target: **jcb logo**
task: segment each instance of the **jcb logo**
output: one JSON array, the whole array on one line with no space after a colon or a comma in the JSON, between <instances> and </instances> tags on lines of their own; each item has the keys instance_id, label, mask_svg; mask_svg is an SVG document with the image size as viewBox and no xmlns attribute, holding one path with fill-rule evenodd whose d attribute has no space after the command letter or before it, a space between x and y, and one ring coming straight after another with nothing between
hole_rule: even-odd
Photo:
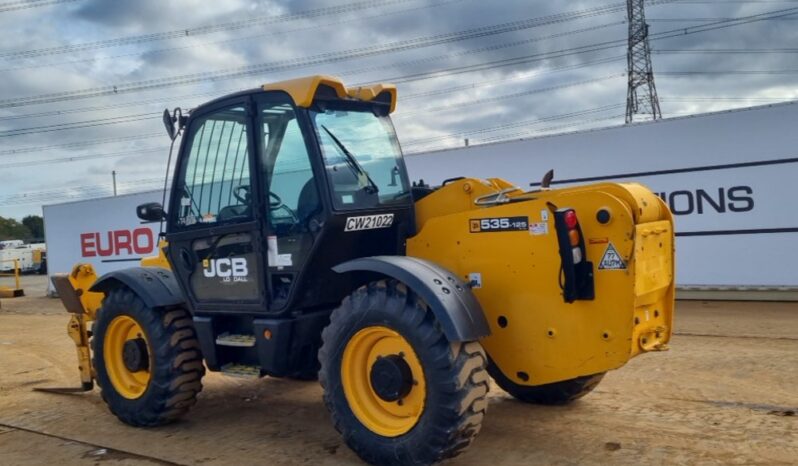
<instances>
[{"instance_id":1,"label":"jcb logo","mask_svg":"<svg viewBox=\"0 0 798 466\"><path fill-rule=\"evenodd\" d=\"M223 279L223 281L236 281L245 282L248 275L248 268L246 258L222 258L218 259L203 260L203 273L205 277L210 278L218 277Z\"/></svg>"}]
</instances>

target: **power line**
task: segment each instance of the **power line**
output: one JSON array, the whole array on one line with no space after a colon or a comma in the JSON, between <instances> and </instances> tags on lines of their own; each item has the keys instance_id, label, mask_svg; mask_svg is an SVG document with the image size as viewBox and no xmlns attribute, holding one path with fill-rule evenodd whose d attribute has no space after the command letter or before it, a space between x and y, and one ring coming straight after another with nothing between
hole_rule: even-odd
<instances>
[{"instance_id":1,"label":"power line","mask_svg":"<svg viewBox=\"0 0 798 466\"><path fill-rule=\"evenodd\" d=\"M99 184L89 185L81 184L48 191L38 191L19 193L0 198L0 205L14 206L46 202L48 201L68 199L78 199L100 195L110 195L112 191L112 187L107 184ZM119 188L139 187L145 185L152 184L156 186L163 183L163 177L154 178L141 179L118 183Z\"/></svg>"},{"instance_id":2,"label":"power line","mask_svg":"<svg viewBox=\"0 0 798 466\"><path fill-rule=\"evenodd\" d=\"M469 147L477 146L495 142L510 142L530 138L536 138L550 136L556 136L568 133L574 131L581 131L594 128L585 128L586 125L623 118L625 114L614 114L614 115L575 121L565 124L550 126L534 130L527 130L510 133L505 133L495 136L477 139L475 144L470 138ZM432 146L410 152L405 152L405 156L412 156L441 150L462 148L464 146L439 145L441 146ZM602 126L601 128L607 128L613 126Z\"/></svg>"},{"instance_id":3,"label":"power line","mask_svg":"<svg viewBox=\"0 0 798 466\"><path fill-rule=\"evenodd\" d=\"M466 85L447 87L439 89L417 93L400 95L400 104L404 101L420 98L444 94L451 94L463 90L468 90L486 86L491 86L497 83L513 81L525 80L543 75L551 74L562 71L579 69L600 64L616 62L625 59L624 55L615 57L603 58L595 60L586 61L576 64L552 67L545 70L519 76L505 76L501 78L478 82L474 82Z\"/></svg>"},{"instance_id":4,"label":"power line","mask_svg":"<svg viewBox=\"0 0 798 466\"><path fill-rule=\"evenodd\" d=\"M399 62L393 62L384 66L364 68L346 71L338 75L354 75L389 68L401 68L428 62L438 62L449 58L488 51L492 51L565 36L598 30L604 28L624 24L624 20L560 33L490 46L477 49L470 49L453 54L430 57L422 59ZM165 98L144 100L99 106L93 106L14 115L0 116L0 121L33 118L91 111L97 111L149 104L154 103L163 104ZM241 90L240 88L231 88L226 90L214 91L178 96L170 96L169 100L176 101L191 98L226 94Z\"/></svg>"},{"instance_id":5,"label":"power line","mask_svg":"<svg viewBox=\"0 0 798 466\"><path fill-rule=\"evenodd\" d=\"M32 166L38 166L44 164L50 164L70 162L86 160L110 158L148 153L161 152L166 153L169 148L157 147L159 148L140 149L103 154L91 154L79 156L72 156L33 161L15 162L0 164L0 169L17 168Z\"/></svg>"},{"instance_id":6,"label":"power line","mask_svg":"<svg viewBox=\"0 0 798 466\"><path fill-rule=\"evenodd\" d=\"M165 100L176 101L191 98L211 96L217 96L220 94L231 93L240 90L240 87L226 91L213 91L177 96L173 96L163 97L145 100L140 100L97 106L70 108L65 109L14 115L0 116L0 121L4 121L31 118L38 118L50 116L56 116L68 114L100 111L127 107L132 106L142 106L152 104L164 104Z\"/></svg>"},{"instance_id":7,"label":"power line","mask_svg":"<svg viewBox=\"0 0 798 466\"><path fill-rule=\"evenodd\" d=\"M624 107L624 104L613 104L604 106L560 114L536 119L526 120L489 127L463 131L436 136L414 139L402 142L402 146L412 146L440 140L455 138L459 138L476 134L481 134L498 131L505 129L524 127L544 122L553 121L602 112L610 110Z\"/></svg>"},{"instance_id":8,"label":"power line","mask_svg":"<svg viewBox=\"0 0 798 466\"><path fill-rule=\"evenodd\" d=\"M50 132L92 127L134 122L152 119L160 118L157 114L147 113L141 114L127 115L74 122L56 124L0 131L0 138L16 136L37 133L37 134Z\"/></svg>"},{"instance_id":9,"label":"power line","mask_svg":"<svg viewBox=\"0 0 798 466\"><path fill-rule=\"evenodd\" d=\"M15 149L8 149L0 151L0 155L7 155L46 151L53 149L70 149L87 146L136 140L163 136L161 133L149 133L147 134L76 142L73 143ZM577 82L528 91L505 96L500 96L469 102L469 104L478 103L482 103L550 91L563 88L576 86L605 80L614 77L623 76L617 74L614 75ZM593 62L587 62L577 65L566 66L540 73L536 73L530 77L536 76L566 69L580 68L598 63L608 63L606 59ZM67 157L63 160L70 161L84 160L90 158L96 158L88 156L84 158L79 157ZM450 88L443 91L450 93L463 89L454 89ZM403 100L419 97L411 95ZM620 57L610 60L613 61L619 61ZM475 85L485 85L485 83L475 83ZM403 113L400 117L404 117L407 113ZM472 88L472 86L468 86L465 88ZM150 118L157 118L155 115ZM433 109L423 109L429 111Z\"/></svg>"},{"instance_id":10,"label":"power line","mask_svg":"<svg viewBox=\"0 0 798 466\"><path fill-rule=\"evenodd\" d=\"M713 75L786 75L798 73L798 69L790 69L788 70L716 70L712 71L704 70L691 70L669 71L658 72L658 74L673 76Z\"/></svg>"},{"instance_id":11,"label":"power line","mask_svg":"<svg viewBox=\"0 0 798 466\"><path fill-rule=\"evenodd\" d=\"M785 54L798 53L798 48L772 48L768 49L660 49L652 50L652 53L661 54Z\"/></svg>"},{"instance_id":12,"label":"power line","mask_svg":"<svg viewBox=\"0 0 798 466\"><path fill-rule=\"evenodd\" d=\"M112 189L107 184L93 185L83 185L68 187L53 190L26 192L0 198L0 205L21 205L45 202L51 200L70 198L82 198L100 194L109 195ZM613 105L602 107L559 115L554 115L524 122L480 129L468 132L468 134L481 134L519 126L520 124L531 125L591 114L614 108L620 108L622 105ZM614 116L570 123L565 125L544 128L534 133L536 134L557 129L573 127L587 123L605 120L618 117ZM149 184L158 185L163 182L163 177L133 180L120 184L120 186L140 186ZM443 139L456 136L454 134L443 137L437 137L433 139ZM414 145L412 141L402 143L403 146ZM409 152L409 156L419 152ZM164 149L152 149L156 150L166 150ZM484 139L491 140L491 138Z\"/></svg>"},{"instance_id":13,"label":"power line","mask_svg":"<svg viewBox=\"0 0 798 466\"><path fill-rule=\"evenodd\" d=\"M492 137L480 139L483 143L504 141L511 139L521 139L529 137L538 137L547 133L551 134L552 131L556 131L556 134L563 134L569 129L579 128L587 124L614 120L617 121L625 115L617 113L609 116L582 120L564 125L560 125L543 128L535 131L523 131L503 134Z\"/></svg>"},{"instance_id":14,"label":"power line","mask_svg":"<svg viewBox=\"0 0 798 466\"><path fill-rule=\"evenodd\" d=\"M400 119L418 114L444 111L460 109L465 106L476 105L481 105L498 101L523 97L530 95L555 91L558 90L586 85L617 78L625 76L625 74L620 74L616 74L585 80L569 83L556 85L509 94L495 96L479 99L475 99L460 103L428 107L422 107L410 112L404 112L396 116Z\"/></svg>"},{"instance_id":15,"label":"power line","mask_svg":"<svg viewBox=\"0 0 798 466\"><path fill-rule=\"evenodd\" d=\"M330 63L357 58L364 58L389 53L410 50L512 32L595 16L620 10L617 4L523 20L469 29L461 31L403 40L337 52L329 52L308 57L304 59L292 59L246 66L231 69L160 78L108 86L101 86L79 90L0 100L0 108L8 108L36 104L47 103L156 89L189 84L210 80L227 79L306 66ZM652 3L669 3L675 0L652 0Z\"/></svg>"},{"instance_id":16,"label":"power line","mask_svg":"<svg viewBox=\"0 0 798 466\"><path fill-rule=\"evenodd\" d=\"M715 22L719 21L730 20L734 18L728 17L710 17L698 18L692 17L694 18L647 18L647 22L651 23L660 22L664 23L677 22ZM794 17L783 17L781 18L773 18L777 21L781 20L788 21L793 21L798 20L798 18Z\"/></svg>"},{"instance_id":17,"label":"power line","mask_svg":"<svg viewBox=\"0 0 798 466\"><path fill-rule=\"evenodd\" d=\"M567 56L571 55L604 50L613 48L626 40L614 40L605 42L514 58L500 60L484 63L428 72L418 73L386 79L396 83L401 83L487 69L492 68ZM717 24L709 24L674 30L660 32L650 36L650 40L658 40L730 27L768 19L776 15L784 16L798 13L798 8L790 8L741 17L728 21L722 21ZM794 71L767 72L762 71L741 73L743 74L792 74ZM70 128L96 126L105 124L101 122L93 123L85 122L80 122ZM660 74L696 74L700 72L692 71L690 72L665 72ZM116 117L121 122L137 121L128 115L129 120L124 120L125 117ZM22 134L27 130L33 131L28 128L22 128L12 135ZM421 42L424 38L408 40L412 42ZM141 119L152 118L157 118L155 115ZM450 37L454 34L462 33L444 34Z\"/></svg>"},{"instance_id":18,"label":"power line","mask_svg":"<svg viewBox=\"0 0 798 466\"><path fill-rule=\"evenodd\" d=\"M729 101L738 102L771 102L790 101L798 99L798 95L793 95L791 96L765 97L745 97L703 96L674 96L676 97L665 96L660 99L674 102L724 102Z\"/></svg>"},{"instance_id":19,"label":"power line","mask_svg":"<svg viewBox=\"0 0 798 466\"><path fill-rule=\"evenodd\" d=\"M58 144L42 146L0 150L0 155L10 155L34 152L39 152L56 149L70 149L95 145L145 139L158 136L163 137L163 132L151 133L133 135L129 136L90 140L79 141L71 143Z\"/></svg>"},{"instance_id":20,"label":"power line","mask_svg":"<svg viewBox=\"0 0 798 466\"><path fill-rule=\"evenodd\" d=\"M28 0L26 1L13 1L0 4L0 13L40 7L73 2L78 0Z\"/></svg>"},{"instance_id":21,"label":"power line","mask_svg":"<svg viewBox=\"0 0 798 466\"><path fill-rule=\"evenodd\" d=\"M177 38L191 37L219 32L225 32L290 21L294 21L332 15L337 15L372 8L404 3L418 0L369 0L328 7L319 8L300 12L269 16L261 16L237 21L155 33L132 36L75 44L37 49L16 51L0 53L0 58L9 59L31 58L52 55L87 51L119 46L131 45Z\"/></svg>"},{"instance_id":22,"label":"power line","mask_svg":"<svg viewBox=\"0 0 798 466\"><path fill-rule=\"evenodd\" d=\"M734 21L738 22L742 19L741 18L738 18L734 19ZM699 32L703 32L703 30L701 31L696 31ZM723 27L729 27L724 25ZM449 137L454 137L452 136L446 136ZM739 23L742 24L744 23ZM678 30L681 31L683 30Z\"/></svg>"},{"instance_id":23,"label":"power line","mask_svg":"<svg viewBox=\"0 0 798 466\"><path fill-rule=\"evenodd\" d=\"M375 71L381 71L387 68L402 68L431 62L436 63L458 57L485 52L493 52L504 49L516 47L582 33L591 32L602 29L625 24L625 20L615 22L602 24L579 29L575 29L543 36L539 36L526 39L503 43L477 48L472 48L458 52L435 56L431 56L402 62L398 62L387 65L374 66L346 71L338 74L345 76L347 75L360 74Z\"/></svg>"},{"instance_id":24,"label":"power line","mask_svg":"<svg viewBox=\"0 0 798 466\"><path fill-rule=\"evenodd\" d=\"M212 45L226 44L259 38L268 36L281 35L308 30L316 30L326 27L354 22L364 22L375 19L408 12L432 8L460 2L465 0L438 0L433 3L407 8L384 12L368 16L357 16L353 18L343 19L322 24L313 24L309 26L265 32L244 36L221 40L190 44L181 46L147 50L148 55L160 54L194 48L205 47ZM94 56L86 58L58 62L27 64L0 69L0 73L18 70L49 67L99 61L112 60L120 58L143 55L141 51L98 57ZM410 2L419 0L406 0Z\"/></svg>"},{"instance_id":25,"label":"power line","mask_svg":"<svg viewBox=\"0 0 798 466\"><path fill-rule=\"evenodd\" d=\"M294 68L329 63L356 58L363 58L393 52L404 51L463 40L471 39L558 23L607 13L608 7L559 14L461 31L394 42L389 44L366 47L340 52L331 52L309 57L303 61L296 59L240 67L229 71L225 70L162 78L123 84L90 88L79 90L10 99L0 100L0 109L35 104L47 103L156 89L205 81L241 77L271 71L279 71ZM655 40L704 32L786 16L798 13L798 7L740 17L732 20L671 30L649 35L651 40ZM590 50L601 44L595 44L572 49ZM652 0L652 4L670 3L676 0ZM602 44L613 45L619 41L609 41Z\"/></svg>"},{"instance_id":26,"label":"power line","mask_svg":"<svg viewBox=\"0 0 798 466\"><path fill-rule=\"evenodd\" d=\"M16 129L0 132L0 137L5 137L44 132L78 129L114 124L127 123L160 118L160 114L152 113L143 113L145 114L127 115L52 125ZM492 67L505 66L521 63L526 63L565 56L556 51L552 55L546 53L523 57L524 60L511 59L511 63L496 64L492 62L488 64L478 64L459 68L452 70L437 70L426 73L420 73L392 78L387 80L396 83L422 80L440 77L449 74L458 74L485 69L487 65ZM582 64L578 66L564 67L564 69L573 69L586 66ZM604 63L614 60L598 61ZM354 83L355 86L366 83Z\"/></svg>"},{"instance_id":27,"label":"power line","mask_svg":"<svg viewBox=\"0 0 798 466\"><path fill-rule=\"evenodd\" d=\"M7 131L8 135L0 131L0 137L45 132L76 129L122 123L128 123L159 118L161 114L151 113L128 115L92 120L88 120L43 127L21 128ZM478 64L446 70L436 70L429 72L396 77L385 80L398 83L415 81L436 78L452 74L458 74L482 70L488 67L499 67L563 57L559 52L552 52L554 56L547 53L521 57L524 60L512 59L506 63L499 63L491 62ZM548 72L576 69L620 60L624 57L619 57L585 62L580 64L561 67L548 70ZM354 83L355 86L367 83Z\"/></svg>"},{"instance_id":28,"label":"power line","mask_svg":"<svg viewBox=\"0 0 798 466\"><path fill-rule=\"evenodd\" d=\"M709 4L713 5L734 4L745 4L768 3L794 3L798 2L798 0L677 0L676 4Z\"/></svg>"},{"instance_id":29,"label":"power line","mask_svg":"<svg viewBox=\"0 0 798 466\"><path fill-rule=\"evenodd\" d=\"M395 78L387 80L398 83L412 81L497 67L545 59L557 58L574 54L610 49L623 40L617 40L528 56L501 60L485 63L415 74ZM798 8L792 8L742 17L729 21L722 21L717 24L704 25L653 34L651 40L658 40L673 37L729 27L767 19L775 14L782 15L796 14ZM103 122L79 122L71 124L68 128L87 127L107 124ZM777 72L752 71L741 74L793 74L793 71L785 70ZM29 128L23 128L5 136L31 133L36 131ZM133 115L126 117L113 117L119 122L127 122L136 121ZM688 74L697 74L701 72L691 71L689 72L666 72L661 74L683 75ZM39 131L52 131L61 129L45 129L35 128ZM150 116L142 119L157 118L157 116Z\"/></svg>"}]
</instances>

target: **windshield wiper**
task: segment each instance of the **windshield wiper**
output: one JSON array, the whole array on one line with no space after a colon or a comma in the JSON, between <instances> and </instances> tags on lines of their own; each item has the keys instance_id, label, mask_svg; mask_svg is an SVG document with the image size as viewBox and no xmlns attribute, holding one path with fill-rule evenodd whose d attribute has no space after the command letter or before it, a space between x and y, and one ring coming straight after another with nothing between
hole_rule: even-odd
<instances>
[{"instance_id":1,"label":"windshield wiper","mask_svg":"<svg viewBox=\"0 0 798 466\"><path fill-rule=\"evenodd\" d=\"M325 125L321 125L325 132L329 135L336 145L344 155L348 165L360 182L360 180L365 180L367 185L363 188L371 194L379 193L379 188L359 163L356 158L343 144Z\"/></svg>"}]
</instances>

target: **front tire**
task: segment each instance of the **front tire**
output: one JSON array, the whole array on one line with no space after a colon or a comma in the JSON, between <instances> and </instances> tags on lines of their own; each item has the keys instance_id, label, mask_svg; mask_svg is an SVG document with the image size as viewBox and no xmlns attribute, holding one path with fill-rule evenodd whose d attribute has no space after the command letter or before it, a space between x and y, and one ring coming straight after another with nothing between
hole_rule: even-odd
<instances>
[{"instance_id":1,"label":"front tire","mask_svg":"<svg viewBox=\"0 0 798 466\"><path fill-rule=\"evenodd\" d=\"M134 292L127 288L118 288L110 291L105 298L93 326L92 353L97 382L101 389L101 395L112 413L125 423L134 426L156 426L172 422L187 412L196 402L196 397L202 388L201 380L205 371L191 318L187 311L180 309L161 311L149 308Z\"/></svg>"},{"instance_id":2,"label":"front tire","mask_svg":"<svg viewBox=\"0 0 798 466\"><path fill-rule=\"evenodd\" d=\"M431 464L457 455L469 446L479 431L487 406L488 380L485 352L478 342L451 343L440 329L431 310L417 295L395 280L382 280L360 288L342 302L341 306L332 313L330 325L322 332L323 345L319 353L321 368L319 376L324 392L324 400L335 426L351 449L366 462L384 465L407 464Z\"/></svg>"},{"instance_id":3,"label":"front tire","mask_svg":"<svg viewBox=\"0 0 798 466\"><path fill-rule=\"evenodd\" d=\"M526 386L518 384L506 377L495 364L491 361L488 367L489 373L501 388L520 401L533 404L552 405L565 405L583 397L592 391L604 377L605 372L537 386Z\"/></svg>"}]
</instances>

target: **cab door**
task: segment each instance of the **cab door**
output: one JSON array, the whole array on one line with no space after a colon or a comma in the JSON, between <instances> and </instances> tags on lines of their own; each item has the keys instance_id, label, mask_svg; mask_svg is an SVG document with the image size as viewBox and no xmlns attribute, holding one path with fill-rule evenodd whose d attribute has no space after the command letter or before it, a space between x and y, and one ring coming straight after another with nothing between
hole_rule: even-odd
<instances>
[{"instance_id":1,"label":"cab door","mask_svg":"<svg viewBox=\"0 0 798 466\"><path fill-rule=\"evenodd\" d=\"M182 145L171 196L168 220L169 226L167 235L169 259L192 309L196 311L265 311L268 307L264 276L264 250L260 225L262 221L260 195L255 159L255 144L252 121L252 101L247 97L223 101L191 116Z\"/></svg>"},{"instance_id":2,"label":"cab door","mask_svg":"<svg viewBox=\"0 0 798 466\"><path fill-rule=\"evenodd\" d=\"M303 294L313 294L313 289L307 287L305 277L313 275L316 271L308 271L306 266L317 242L319 233L324 222L325 212L320 195L320 169L311 154L312 142L307 140L307 133L303 131L302 112L298 111L286 93L264 93L256 97L258 114L256 118L260 147L260 160L266 217L266 232L269 297L275 312L291 310L292 298L298 290Z\"/></svg>"}]
</instances>

